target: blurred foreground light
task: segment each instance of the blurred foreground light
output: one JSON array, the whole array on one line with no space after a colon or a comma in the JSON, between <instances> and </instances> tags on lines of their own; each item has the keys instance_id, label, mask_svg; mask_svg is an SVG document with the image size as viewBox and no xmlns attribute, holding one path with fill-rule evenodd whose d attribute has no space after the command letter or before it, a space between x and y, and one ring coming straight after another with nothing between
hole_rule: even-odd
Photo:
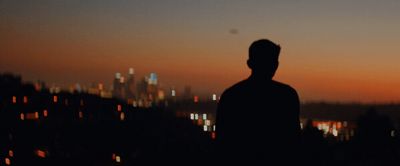
<instances>
[{"instance_id":1,"label":"blurred foreground light","mask_svg":"<svg viewBox=\"0 0 400 166\"><path fill-rule=\"evenodd\" d=\"M17 98L18 97L14 96L12 98L12 103L16 104L15 103L17 102Z\"/></svg>"},{"instance_id":2,"label":"blurred foreground light","mask_svg":"<svg viewBox=\"0 0 400 166\"><path fill-rule=\"evenodd\" d=\"M211 125L211 121L210 120L206 120L205 123L205 125L210 126Z\"/></svg>"},{"instance_id":3,"label":"blurred foreground light","mask_svg":"<svg viewBox=\"0 0 400 166\"><path fill-rule=\"evenodd\" d=\"M83 112L81 111L79 111L79 118L82 119L83 117Z\"/></svg>"},{"instance_id":4,"label":"blurred foreground light","mask_svg":"<svg viewBox=\"0 0 400 166\"><path fill-rule=\"evenodd\" d=\"M122 107L119 103L117 106L117 111L120 112L121 112L122 108Z\"/></svg>"},{"instance_id":5,"label":"blurred foreground light","mask_svg":"<svg viewBox=\"0 0 400 166\"><path fill-rule=\"evenodd\" d=\"M203 114L203 120L206 120L207 118L207 114Z\"/></svg>"},{"instance_id":6,"label":"blurred foreground light","mask_svg":"<svg viewBox=\"0 0 400 166\"><path fill-rule=\"evenodd\" d=\"M38 149L40 150L36 150L35 153L38 157L42 158L46 158L46 152L45 151Z\"/></svg>"},{"instance_id":7,"label":"blurred foreground light","mask_svg":"<svg viewBox=\"0 0 400 166\"><path fill-rule=\"evenodd\" d=\"M7 165L11 165L11 160L9 158L5 158L5 164Z\"/></svg>"},{"instance_id":8,"label":"blurred foreground light","mask_svg":"<svg viewBox=\"0 0 400 166\"><path fill-rule=\"evenodd\" d=\"M36 111L34 115L35 119L39 119L39 113L37 112Z\"/></svg>"},{"instance_id":9,"label":"blurred foreground light","mask_svg":"<svg viewBox=\"0 0 400 166\"><path fill-rule=\"evenodd\" d=\"M338 135L338 130L336 130L335 127L332 131L332 133L336 138Z\"/></svg>"},{"instance_id":10,"label":"blurred foreground light","mask_svg":"<svg viewBox=\"0 0 400 166\"><path fill-rule=\"evenodd\" d=\"M125 120L125 116L124 112L121 112L120 116L120 120L123 121Z\"/></svg>"},{"instance_id":11,"label":"blurred foreground light","mask_svg":"<svg viewBox=\"0 0 400 166\"><path fill-rule=\"evenodd\" d=\"M116 154L114 152L112 155L112 160L115 160L116 158Z\"/></svg>"},{"instance_id":12,"label":"blurred foreground light","mask_svg":"<svg viewBox=\"0 0 400 166\"><path fill-rule=\"evenodd\" d=\"M58 102L58 96L54 95L53 98L53 102L56 103Z\"/></svg>"},{"instance_id":13,"label":"blurred foreground light","mask_svg":"<svg viewBox=\"0 0 400 166\"><path fill-rule=\"evenodd\" d=\"M45 110L43 110L43 116L46 117L48 116L48 112L45 108Z\"/></svg>"},{"instance_id":14,"label":"blurred foreground light","mask_svg":"<svg viewBox=\"0 0 400 166\"><path fill-rule=\"evenodd\" d=\"M11 157L13 157L14 156L14 152L11 150L8 151L8 156Z\"/></svg>"},{"instance_id":15,"label":"blurred foreground light","mask_svg":"<svg viewBox=\"0 0 400 166\"><path fill-rule=\"evenodd\" d=\"M121 162L121 157L120 156L116 156L115 159L116 162L119 163Z\"/></svg>"},{"instance_id":16,"label":"blurred foreground light","mask_svg":"<svg viewBox=\"0 0 400 166\"><path fill-rule=\"evenodd\" d=\"M211 133L211 138L214 139L216 139L216 133L214 132Z\"/></svg>"},{"instance_id":17,"label":"blurred foreground light","mask_svg":"<svg viewBox=\"0 0 400 166\"><path fill-rule=\"evenodd\" d=\"M23 103L26 104L28 103L28 98L29 97L25 96L23 98Z\"/></svg>"},{"instance_id":18,"label":"blurred foreground light","mask_svg":"<svg viewBox=\"0 0 400 166\"><path fill-rule=\"evenodd\" d=\"M171 96L174 97L176 96L176 91L174 90L171 91Z\"/></svg>"}]
</instances>

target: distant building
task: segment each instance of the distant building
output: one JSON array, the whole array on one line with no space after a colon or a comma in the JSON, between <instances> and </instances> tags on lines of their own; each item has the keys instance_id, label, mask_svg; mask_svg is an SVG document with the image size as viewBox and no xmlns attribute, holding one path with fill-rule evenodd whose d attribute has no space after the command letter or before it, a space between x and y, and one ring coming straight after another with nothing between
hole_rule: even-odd
<instances>
[{"instance_id":1,"label":"distant building","mask_svg":"<svg viewBox=\"0 0 400 166\"><path fill-rule=\"evenodd\" d=\"M126 96L128 100L131 99L135 99L136 97L136 86L135 77L135 73L133 68L129 68L129 71L126 83Z\"/></svg>"}]
</instances>

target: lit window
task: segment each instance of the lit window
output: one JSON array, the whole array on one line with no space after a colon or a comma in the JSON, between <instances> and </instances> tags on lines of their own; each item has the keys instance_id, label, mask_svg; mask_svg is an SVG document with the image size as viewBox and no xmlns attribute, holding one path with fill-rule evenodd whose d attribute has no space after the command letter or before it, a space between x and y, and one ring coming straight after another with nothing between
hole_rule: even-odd
<instances>
[{"instance_id":1,"label":"lit window","mask_svg":"<svg viewBox=\"0 0 400 166\"><path fill-rule=\"evenodd\" d=\"M198 118L198 114L195 114L195 120L199 119Z\"/></svg>"},{"instance_id":2,"label":"lit window","mask_svg":"<svg viewBox=\"0 0 400 166\"><path fill-rule=\"evenodd\" d=\"M215 101L217 100L217 95L215 94L212 95L212 100Z\"/></svg>"},{"instance_id":3,"label":"lit window","mask_svg":"<svg viewBox=\"0 0 400 166\"><path fill-rule=\"evenodd\" d=\"M190 115L190 119L193 120L194 120L195 116L192 112Z\"/></svg>"},{"instance_id":4,"label":"lit window","mask_svg":"<svg viewBox=\"0 0 400 166\"><path fill-rule=\"evenodd\" d=\"M53 96L53 102L56 103L58 102L58 96Z\"/></svg>"},{"instance_id":5,"label":"lit window","mask_svg":"<svg viewBox=\"0 0 400 166\"><path fill-rule=\"evenodd\" d=\"M203 128L204 131L208 131L208 126L206 125L204 125Z\"/></svg>"},{"instance_id":6,"label":"lit window","mask_svg":"<svg viewBox=\"0 0 400 166\"><path fill-rule=\"evenodd\" d=\"M79 118L82 119L83 117L83 112L81 111L79 111Z\"/></svg>"},{"instance_id":7,"label":"lit window","mask_svg":"<svg viewBox=\"0 0 400 166\"><path fill-rule=\"evenodd\" d=\"M198 96L194 96L194 101L195 103L199 102L199 100Z\"/></svg>"},{"instance_id":8,"label":"lit window","mask_svg":"<svg viewBox=\"0 0 400 166\"><path fill-rule=\"evenodd\" d=\"M115 160L116 160L117 163L120 163L121 161L121 157L120 156L116 156Z\"/></svg>"},{"instance_id":9,"label":"lit window","mask_svg":"<svg viewBox=\"0 0 400 166\"><path fill-rule=\"evenodd\" d=\"M122 107L119 103L117 106L117 110L119 113L122 109Z\"/></svg>"},{"instance_id":10,"label":"lit window","mask_svg":"<svg viewBox=\"0 0 400 166\"><path fill-rule=\"evenodd\" d=\"M176 95L176 91L174 90L171 91L171 96L175 97Z\"/></svg>"}]
</instances>

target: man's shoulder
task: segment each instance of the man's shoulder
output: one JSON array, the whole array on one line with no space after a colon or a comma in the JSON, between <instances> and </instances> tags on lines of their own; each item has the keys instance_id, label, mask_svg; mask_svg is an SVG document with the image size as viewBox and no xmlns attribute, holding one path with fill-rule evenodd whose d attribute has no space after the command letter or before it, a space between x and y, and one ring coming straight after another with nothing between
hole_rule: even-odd
<instances>
[{"instance_id":1,"label":"man's shoulder","mask_svg":"<svg viewBox=\"0 0 400 166\"><path fill-rule=\"evenodd\" d=\"M247 87L247 80L243 80L239 82L224 90L223 94L221 95L224 96L228 96L236 94L243 92L244 88Z\"/></svg>"},{"instance_id":2,"label":"man's shoulder","mask_svg":"<svg viewBox=\"0 0 400 166\"><path fill-rule=\"evenodd\" d=\"M275 88L288 92L293 93L297 93L295 89L291 86L287 84L273 80L272 82L274 87Z\"/></svg>"}]
</instances>

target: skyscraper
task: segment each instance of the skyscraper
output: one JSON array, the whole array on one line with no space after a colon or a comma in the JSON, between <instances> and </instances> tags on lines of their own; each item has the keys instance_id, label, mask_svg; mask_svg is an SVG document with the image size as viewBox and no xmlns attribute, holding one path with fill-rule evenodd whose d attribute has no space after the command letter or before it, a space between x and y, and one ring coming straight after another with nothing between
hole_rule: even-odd
<instances>
[{"instance_id":1,"label":"skyscraper","mask_svg":"<svg viewBox=\"0 0 400 166\"><path fill-rule=\"evenodd\" d=\"M120 98L121 94L121 87L122 89L120 81L121 77L121 73L117 73L116 72L115 77L113 81L113 87L112 96L115 98Z\"/></svg>"},{"instance_id":2,"label":"skyscraper","mask_svg":"<svg viewBox=\"0 0 400 166\"><path fill-rule=\"evenodd\" d=\"M128 79L127 77L126 86L126 97L129 99L134 99L136 96L136 88L135 77L135 73L133 68L129 68Z\"/></svg>"}]
</instances>

